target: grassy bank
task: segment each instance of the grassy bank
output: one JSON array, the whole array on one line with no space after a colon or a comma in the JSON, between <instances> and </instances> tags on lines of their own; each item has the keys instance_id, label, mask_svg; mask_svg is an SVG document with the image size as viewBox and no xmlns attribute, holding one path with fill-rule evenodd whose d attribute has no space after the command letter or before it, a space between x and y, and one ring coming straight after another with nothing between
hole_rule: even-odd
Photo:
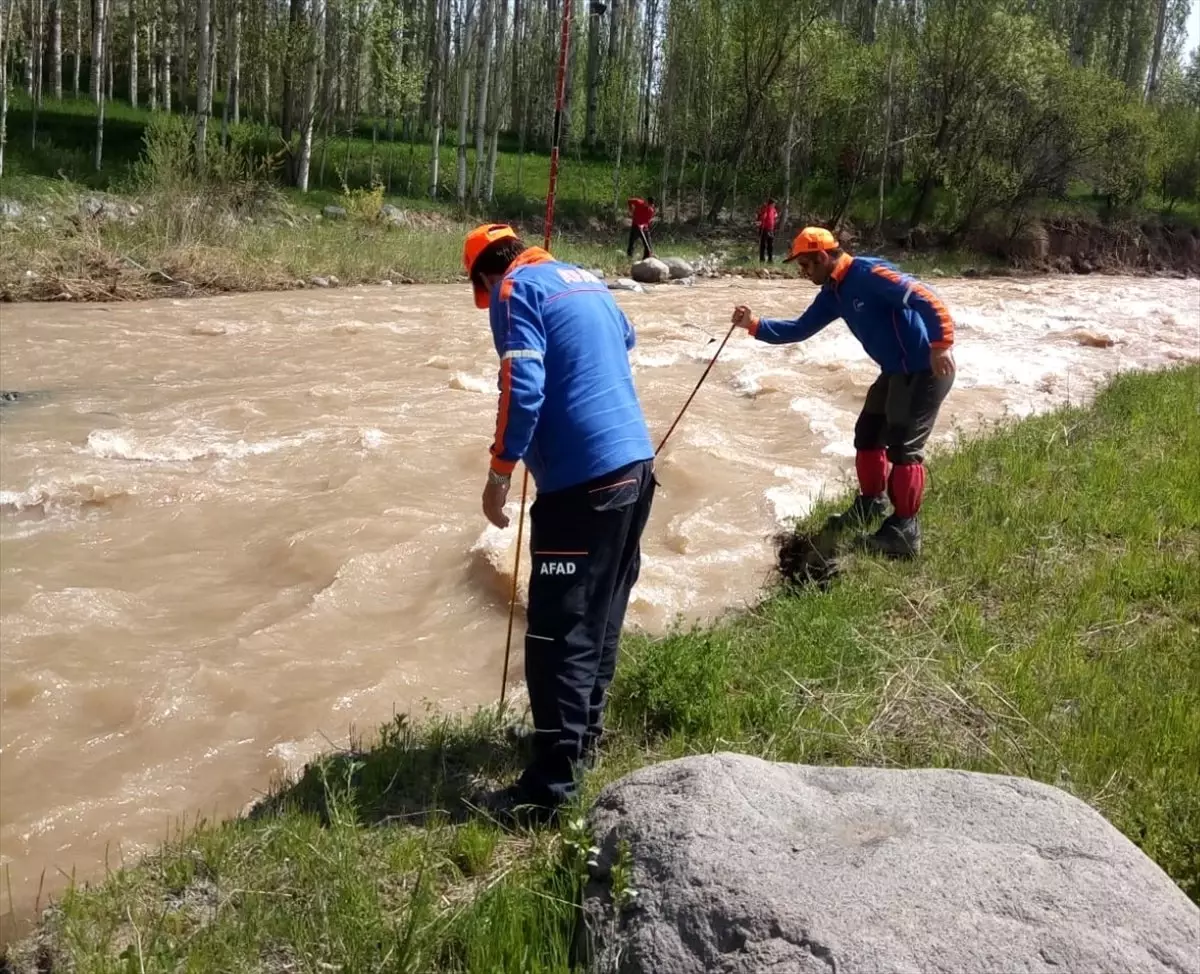
<instances>
[{"instance_id":1,"label":"grassy bank","mask_svg":"<svg viewBox=\"0 0 1200 974\"><path fill-rule=\"evenodd\" d=\"M587 779L587 796L628 769L696 751L732 750L806 763L955 767L1023 775L1058 785L1093 804L1200 902L1200 493L1200 367L1122 376L1088 409L1073 408L1001 428L933 461L925 522L928 553L913 567L856 560L828 592L775 590L758 608L710 628L627 642L610 703L612 737L602 766ZM500 831L461 804L473 783L507 777L522 760L495 714L417 727L399 719L353 752L328 756L242 821L188 827L151 859L92 888L76 887L47 915L38 935L9 957L10 971L566 971L589 840L574 813L558 830L520 835Z\"/></svg>"},{"instance_id":2,"label":"grassy bank","mask_svg":"<svg viewBox=\"0 0 1200 974\"><path fill-rule=\"evenodd\" d=\"M233 128L223 148L214 127L205 167L196 166L190 120L115 103L108 108L104 169L94 171L94 105L69 100L45 106L33 141L31 109L18 96L10 113L5 175L0 190L0 300L115 300L309 287L315 278L346 284L459 281L462 234L484 218L512 221L540 243L549 173L548 156L507 147L498 154L494 198L487 205L455 205L456 145L442 145L437 200L428 197L431 145L371 141L369 129L321 141L314 151L310 193L284 189L279 147L264 128L248 122ZM1148 199L1127 212L1108 213L1083 186L1030 212L1019 229L1007 217L981 222L971 233L953 234L940 189L929 224L907 233L903 215L912 208L913 185L898 186L883 202L883 237L876 232L880 203L867 185L846 207L842 233L854 250L887 255L913 273L953 275L973 269L1188 271L1200 256L1200 213L1184 205L1165 218L1161 201ZM566 259L615 275L628 273L624 199L661 192L660 158L626 157L615 182L612 163L574 150L563 158L556 199L554 252ZM716 226L696 221L704 199L677 186L661 207L653 239L662 255L705 257L725 272L760 274L754 218L760 195L734 194ZM826 179L797 180L788 224L779 230L778 250L803 223L828 221L838 209L836 188ZM393 225L377 218L385 202L403 214ZM344 208L346 219L325 219L327 205ZM473 177L476 159L470 150L467 176Z\"/></svg>"}]
</instances>

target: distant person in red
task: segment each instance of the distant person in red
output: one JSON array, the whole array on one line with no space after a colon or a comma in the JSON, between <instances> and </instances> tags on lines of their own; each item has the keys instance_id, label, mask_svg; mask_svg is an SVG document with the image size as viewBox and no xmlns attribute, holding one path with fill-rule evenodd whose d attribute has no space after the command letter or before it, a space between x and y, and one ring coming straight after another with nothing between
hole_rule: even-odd
<instances>
[{"instance_id":1,"label":"distant person in red","mask_svg":"<svg viewBox=\"0 0 1200 974\"><path fill-rule=\"evenodd\" d=\"M649 229L655 215L655 200L652 196L645 200L638 198L632 198L627 201L631 217L631 224L627 250L627 255L632 259L635 243L640 239L643 249L643 260L653 255L652 247L650 242Z\"/></svg>"},{"instance_id":2,"label":"distant person in red","mask_svg":"<svg viewBox=\"0 0 1200 974\"><path fill-rule=\"evenodd\" d=\"M768 199L758 212L760 262L773 262L773 242L778 219L778 211L773 197Z\"/></svg>"}]
</instances>

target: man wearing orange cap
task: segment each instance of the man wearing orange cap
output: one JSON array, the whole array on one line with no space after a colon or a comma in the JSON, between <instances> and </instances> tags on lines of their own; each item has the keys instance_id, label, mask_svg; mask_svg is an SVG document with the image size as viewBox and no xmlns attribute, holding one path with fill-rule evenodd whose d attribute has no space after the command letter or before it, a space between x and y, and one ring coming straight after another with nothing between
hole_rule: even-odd
<instances>
[{"instance_id":1,"label":"man wearing orange cap","mask_svg":"<svg viewBox=\"0 0 1200 974\"><path fill-rule=\"evenodd\" d=\"M785 262L795 262L801 273L821 289L803 315L793 320L757 318L746 305L734 308L733 322L761 341L776 344L799 342L811 337L840 316L882 372L870 388L855 428L856 470L860 491L848 511L830 519L827 529L870 528L885 514L889 497L894 511L864 543L868 550L900 559L920 554L919 512L925 487L923 450L954 379L954 323L947 308L932 290L881 259L850 256L842 251L832 233L820 227L808 227L797 233Z\"/></svg>"},{"instance_id":2,"label":"man wearing orange cap","mask_svg":"<svg viewBox=\"0 0 1200 974\"><path fill-rule=\"evenodd\" d=\"M575 793L577 768L593 760L603 731L603 716L628 600L640 571L640 540L655 493L652 446L627 357L635 342L634 330L604 284L585 270L556 260L544 249L526 246L509 225L491 224L476 228L465 238L464 265L473 285L476 307L488 310L495 347L500 359L498 418L482 505L487 520L501 529L509 523L504 509L515 464L524 461L538 489L530 514L532 559L525 645L525 673L534 725L532 760L516 784L483 799L492 812L542 822Z\"/></svg>"}]
</instances>

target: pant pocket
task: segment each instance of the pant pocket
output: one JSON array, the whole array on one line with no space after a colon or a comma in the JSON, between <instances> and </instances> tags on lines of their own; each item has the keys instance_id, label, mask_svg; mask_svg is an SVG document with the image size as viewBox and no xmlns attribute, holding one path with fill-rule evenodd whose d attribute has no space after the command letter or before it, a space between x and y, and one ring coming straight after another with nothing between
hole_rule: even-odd
<instances>
[{"instance_id":1,"label":"pant pocket","mask_svg":"<svg viewBox=\"0 0 1200 974\"><path fill-rule=\"evenodd\" d=\"M621 510L637 503L641 493L641 480L640 471L635 471L616 479L614 482L589 489L587 496L587 503L594 512L605 512Z\"/></svg>"}]
</instances>

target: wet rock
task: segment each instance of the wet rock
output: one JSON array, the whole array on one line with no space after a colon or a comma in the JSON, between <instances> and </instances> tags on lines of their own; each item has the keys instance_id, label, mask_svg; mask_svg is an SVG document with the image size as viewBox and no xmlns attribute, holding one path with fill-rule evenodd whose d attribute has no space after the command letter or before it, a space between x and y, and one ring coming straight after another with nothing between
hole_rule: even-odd
<instances>
[{"instance_id":1,"label":"wet rock","mask_svg":"<svg viewBox=\"0 0 1200 974\"><path fill-rule=\"evenodd\" d=\"M657 258L651 257L634 263L631 268L631 277L636 281L643 284L657 284L667 282L670 278L670 270L667 264Z\"/></svg>"},{"instance_id":2,"label":"wet rock","mask_svg":"<svg viewBox=\"0 0 1200 974\"><path fill-rule=\"evenodd\" d=\"M980 270L974 267L967 267L962 270L962 275L964 278L975 279L980 278L983 276Z\"/></svg>"},{"instance_id":3,"label":"wet rock","mask_svg":"<svg viewBox=\"0 0 1200 974\"><path fill-rule=\"evenodd\" d=\"M20 203L14 200L0 198L0 218L8 220L16 220L20 219L24 211Z\"/></svg>"},{"instance_id":4,"label":"wet rock","mask_svg":"<svg viewBox=\"0 0 1200 974\"><path fill-rule=\"evenodd\" d=\"M315 276L310 279L310 284L315 287L322 288L326 288L330 287L331 283L327 277Z\"/></svg>"},{"instance_id":5,"label":"wet rock","mask_svg":"<svg viewBox=\"0 0 1200 974\"><path fill-rule=\"evenodd\" d=\"M332 287L336 287L340 286L340 279L333 275L329 275L328 280L328 284Z\"/></svg>"},{"instance_id":6,"label":"wet rock","mask_svg":"<svg viewBox=\"0 0 1200 974\"><path fill-rule=\"evenodd\" d=\"M668 267L671 280L681 279L691 277L695 274L695 270L689 262L680 258L674 257L668 257L663 262Z\"/></svg>"},{"instance_id":7,"label":"wet rock","mask_svg":"<svg viewBox=\"0 0 1200 974\"><path fill-rule=\"evenodd\" d=\"M1200 951L1200 911L1157 865L1088 805L1059 789L1022 778L938 769L910 770L790 765L720 752L645 767L603 789L588 817L600 851L585 896L581 951L593 971L644 974L795 972L799 974L874 974L881 971L1149 972L1175 974L1193 970ZM631 879L617 886L612 867L624 854Z\"/></svg>"},{"instance_id":8,"label":"wet rock","mask_svg":"<svg viewBox=\"0 0 1200 974\"><path fill-rule=\"evenodd\" d=\"M933 268L931 272L931 276L935 277L942 278L946 276L945 272L940 268Z\"/></svg>"},{"instance_id":9,"label":"wet rock","mask_svg":"<svg viewBox=\"0 0 1200 974\"><path fill-rule=\"evenodd\" d=\"M342 220L346 219L348 215L346 209L342 207L333 205L326 205L322 211L322 215L325 219L332 220Z\"/></svg>"},{"instance_id":10,"label":"wet rock","mask_svg":"<svg viewBox=\"0 0 1200 974\"><path fill-rule=\"evenodd\" d=\"M630 291L636 293L644 293L645 289L642 285L629 278L619 278L614 281L608 282L607 287L611 290L615 290Z\"/></svg>"}]
</instances>

